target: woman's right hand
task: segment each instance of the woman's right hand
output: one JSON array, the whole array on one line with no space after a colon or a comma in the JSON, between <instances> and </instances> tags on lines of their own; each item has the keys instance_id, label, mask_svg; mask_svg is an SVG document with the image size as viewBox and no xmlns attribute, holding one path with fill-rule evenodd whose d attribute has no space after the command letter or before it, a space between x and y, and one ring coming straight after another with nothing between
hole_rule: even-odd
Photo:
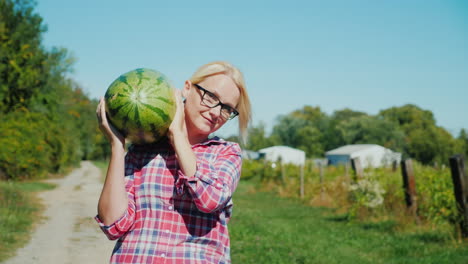
<instances>
[{"instance_id":1,"label":"woman's right hand","mask_svg":"<svg viewBox=\"0 0 468 264\"><path fill-rule=\"evenodd\" d=\"M110 225L123 216L128 206L128 201L124 178L125 168L125 137L114 128L107 120L105 102L103 98L101 98L96 111L100 129L109 141L111 145L111 154L106 177L98 204L98 215L105 225Z\"/></svg>"},{"instance_id":2,"label":"woman's right hand","mask_svg":"<svg viewBox=\"0 0 468 264\"><path fill-rule=\"evenodd\" d=\"M124 148L125 146L125 139L123 135L113 126L108 122L106 114L104 97L103 99L102 96L97 107L96 112L97 117L99 125L99 128L109 141L112 147L120 147Z\"/></svg>"},{"instance_id":3,"label":"woman's right hand","mask_svg":"<svg viewBox=\"0 0 468 264\"><path fill-rule=\"evenodd\" d=\"M177 137L182 137L187 138L187 132L185 120L184 105L184 103L182 99L182 94L180 90L174 90L174 93L176 105L176 111L172 122L168 130L168 138L169 138L172 145L174 146Z\"/></svg>"}]
</instances>

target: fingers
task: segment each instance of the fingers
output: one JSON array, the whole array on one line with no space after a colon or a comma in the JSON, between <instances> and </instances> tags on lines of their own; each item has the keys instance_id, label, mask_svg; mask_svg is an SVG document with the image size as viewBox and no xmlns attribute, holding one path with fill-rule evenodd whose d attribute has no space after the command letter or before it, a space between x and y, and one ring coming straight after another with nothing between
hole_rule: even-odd
<instances>
[{"instance_id":1,"label":"fingers","mask_svg":"<svg viewBox=\"0 0 468 264\"><path fill-rule=\"evenodd\" d=\"M176 89L175 88L174 93L176 104L176 109L170 128L171 131L180 131L182 127L182 123L184 119L184 113L182 99L182 94L180 90Z\"/></svg>"},{"instance_id":2,"label":"fingers","mask_svg":"<svg viewBox=\"0 0 468 264\"><path fill-rule=\"evenodd\" d=\"M103 98L101 97L97 106L96 111L96 115L98 118L99 120L100 116L101 111L100 113L101 104L103 100Z\"/></svg>"},{"instance_id":3,"label":"fingers","mask_svg":"<svg viewBox=\"0 0 468 264\"><path fill-rule=\"evenodd\" d=\"M104 98L101 98L101 103L100 101L101 106L100 110L100 114L103 121L107 122L106 113L105 101Z\"/></svg>"},{"instance_id":4,"label":"fingers","mask_svg":"<svg viewBox=\"0 0 468 264\"><path fill-rule=\"evenodd\" d=\"M175 88L174 93L176 104L176 113L180 112L183 107L182 96L182 94L180 90L176 89Z\"/></svg>"},{"instance_id":5,"label":"fingers","mask_svg":"<svg viewBox=\"0 0 468 264\"><path fill-rule=\"evenodd\" d=\"M96 110L96 115L100 124L102 125L107 122L105 106L105 101L103 97L101 97Z\"/></svg>"},{"instance_id":6,"label":"fingers","mask_svg":"<svg viewBox=\"0 0 468 264\"><path fill-rule=\"evenodd\" d=\"M182 92L180 90L176 89L175 89L174 93L176 101L177 106L180 106L182 102Z\"/></svg>"},{"instance_id":7,"label":"fingers","mask_svg":"<svg viewBox=\"0 0 468 264\"><path fill-rule=\"evenodd\" d=\"M99 128L112 144L114 143L112 142L120 142L121 144L125 144L125 139L120 132L116 129L108 122L106 112L106 104L104 98L101 97L97 107L96 109L96 113L98 120L99 124Z\"/></svg>"}]
</instances>

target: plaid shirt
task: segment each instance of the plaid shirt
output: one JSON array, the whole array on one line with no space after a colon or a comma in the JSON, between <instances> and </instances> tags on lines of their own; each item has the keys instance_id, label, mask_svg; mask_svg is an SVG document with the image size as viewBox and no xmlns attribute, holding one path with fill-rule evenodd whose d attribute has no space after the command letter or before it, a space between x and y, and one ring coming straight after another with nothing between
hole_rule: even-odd
<instances>
[{"instance_id":1,"label":"plaid shirt","mask_svg":"<svg viewBox=\"0 0 468 264\"><path fill-rule=\"evenodd\" d=\"M106 227L97 215L96 220L109 239L118 239L111 257L110 263L230 263L230 245L227 225L231 215L232 203L231 197L239 182L241 166L241 151L238 144L214 138L203 143L192 146L197 158L197 169L194 177L188 177L179 170L174 151L167 141L147 146L131 146L125 158L125 180L129 203L126 213L113 224Z\"/></svg>"}]
</instances>

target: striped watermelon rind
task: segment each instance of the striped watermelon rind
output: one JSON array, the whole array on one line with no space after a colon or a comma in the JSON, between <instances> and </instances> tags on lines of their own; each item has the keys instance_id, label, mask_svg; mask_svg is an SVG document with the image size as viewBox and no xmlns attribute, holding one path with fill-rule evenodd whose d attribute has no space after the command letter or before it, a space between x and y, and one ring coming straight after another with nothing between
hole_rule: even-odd
<instances>
[{"instance_id":1,"label":"striped watermelon rind","mask_svg":"<svg viewBox=\"0 0 468 264\"><path fill-rule=\"evenodd\" d=\"M105 96L107 116L111 124L130 141L135 144L143 144L155 142L165 136L174 116L176 110L176 106L173 86L163 74L155 70L144 68L140 68L123 74L110 84L106 92Z\"/></svg>"}]
</instances>

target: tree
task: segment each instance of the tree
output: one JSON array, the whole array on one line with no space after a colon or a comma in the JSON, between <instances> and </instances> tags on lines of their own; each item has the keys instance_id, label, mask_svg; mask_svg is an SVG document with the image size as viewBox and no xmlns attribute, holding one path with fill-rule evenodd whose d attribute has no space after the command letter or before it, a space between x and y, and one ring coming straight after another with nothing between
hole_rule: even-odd
<instances>
[{"instance_id":1,"label":"tree","mask_svg":"<svg viewBox=\"0 0 468 264\"><path fill-rule=\"evenodd\" d=\"M382 118L374 117L375 116L360 115L347 120L344 120L339 123L336 128L340 138L342 138L345 144L377 144L396 151L402 151L404 142L404 134L395 123Z\"/></svg>"},{"instance_id":2,"label":"tree","mask_svg":"<svg viewBox=\"0 0 468 264\"><path fill-rule=\"evenodd\" d=\"M271 139L266 135L266 127L265 123L261 122L256 126L253 126L249 127L248 134L248 138L246 146L246 149L256 151L260 149L268 147L273 145L273 143Z\"/></svg>"},{"instance_id":3,"label":"tree","mask_svg":"<svg viewBox=\"0 0 468 264\"><path fill-rule=\"evenodd\" d=\"M327 115L321 111L319 107L305 106L303 108L292 112L288 115L281 116L277 119L277 123L273 128L271 139L273 143L284 145L300 149L305 151L308 157L318 156L322 156L324 152L324 144L322 143L323 137L323 132L326 128L327 122Z\"/></svg>"},{"instance_id":4,"label":"tree","mask_svg":"<svg viewBox=\"0 0 468 264\"><path fill-rule=\"evenodd\" d=\"M37 14L33 13L33 9L35 5L34 1L24 0L2 0L0 3L0 103L0 113L8 113L20 108L27 108L30 104L33 97L38 94L41 89L46 83L49 76L47 69L46 62L49 55L41 48L41 34L46 31L46 27L42 23L42 18Z\"/></svg>"},{"instance_id":5,"label":"tree","mask_svg":"<svg viewBox=\"0 0 468 264\"><path fill-rule=\"evenodd\" d=\"M327 151L341 146L347 144L343 137L343 133L339 130L340 124L349 120L353 118L363 117L364 116L369 116L365 113L361 112L352 110L348 108L343 109L335 111L329 119L325 130L323 139L324 149Z\"/></svg>"},{"instance_id":6,"label":"tree","mask_svg":"<svg viewBox=\"0 0 468 264\"><path fill-rule=\"evenodd\" d=\"M468 133L465 129L461 129L459 134L457 138L459 149L459 153L460 153L464 154L465 158L468 158Z\"/></svg>"},{"instance_id":7,"label":"tree","mask_svg":"<svg viewBox=\"0 0 468 264\"><path fill-rule=\"evenodd\" d=\"M315 107L307 105L300 109L296 110L291 113L290 116L296 118L304 120L309 122L315 126L321 129L327 116L324 112L321 111L320 107Z\"/></svg>"},{"instance_id":8,"label":"tree","mask_svg":"<svg viewBox=\"0 0 468 264\"><path fill-rule=\"evenodd\" d=\"M436 162L444 164L447 164L449 156L456 150L456 143L453 137L444 128L436 126L436 122L432 112L427 110L424 110L414 105L409 104L399 107L393 107L389 109L383 110L379 113L379 116L399 125L405 135L405 140L404 153L410 157L414 158L426 164L430 164Z\"/></svg>"},{"instance_id":9,"label":"tree","mask_svg":"<svg viewBox=\"0 0 468 264\"><path fill-rule=\"evenodd\" d=\"M50 51L41 46L41 34L47 29L42 23L42 18L33 11L35 4L32 0L0 0L0 113L2 129L0 131L3 148L0 148L0 174L12 179L28 177L37 177L48 172L57 172L65 168L78 163L82 159L87 159L95 157L104 157L108 154L109 148L108 144L103 144L104 138L98 130L95 114L97 101L89 99L80 86L66 75L71 71L74 60L65 48L52 48Z\"/></svg>"},{"instance_id":10,"label":"tree","mask_svg":"<svg viewBox=\"0 0 468 264\"><path fill-rule=\"evenodd\" d=\"M366 113L358 111L355 111L348 108L346 108L344 109L335 111L332 116L331 119L332 119L338 123L348 120L352 118L355 118L364 116L368 116Z\"/></svg>"},{"instance_id":11,"label":"tree","mask_svg":"<svg viewBox=\"0 0 468 264\"><path fill-rule=\"evenodd\" d=\"M437 125L432 112L428 110L424 110L415 105L408 104L400 107L394 107L380 111L378 115L388 120L395 122L406 132L416 128L427 128Z\"/></svg>"}]
</instances>

